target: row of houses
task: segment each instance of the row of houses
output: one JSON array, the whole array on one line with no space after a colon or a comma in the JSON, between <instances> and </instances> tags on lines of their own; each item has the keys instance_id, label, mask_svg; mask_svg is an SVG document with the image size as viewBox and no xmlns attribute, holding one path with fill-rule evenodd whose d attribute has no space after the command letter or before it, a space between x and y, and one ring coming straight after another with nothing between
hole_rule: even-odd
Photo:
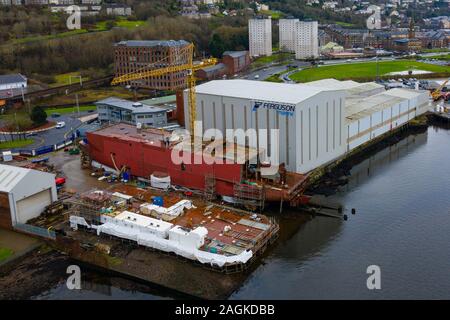
<instances>
[{"instance_id":1,"label":"row of houses","mask_svg":"<svg viewBox=\"0 0 450 320\"><path fill-rule=\"evenodd\" d=\"M346 49L359 47L360 48L366 47L383 48L388 50L405 51L415 51L423 49L442 48L447 48L450 44L450 29L430 30L416 31L414 27L392 30L388 31L382 30L354 29L347 29L337 25L327 25L319 35L319 43L324 44L331 41L340 44Z\"/></svg>"}]
</instances>

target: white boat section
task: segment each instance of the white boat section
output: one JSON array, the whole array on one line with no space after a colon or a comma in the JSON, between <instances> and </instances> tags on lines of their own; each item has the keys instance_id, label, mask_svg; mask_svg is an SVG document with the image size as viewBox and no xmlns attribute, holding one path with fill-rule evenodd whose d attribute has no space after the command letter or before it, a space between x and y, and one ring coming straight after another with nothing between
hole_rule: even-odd
<instances>
[{"instance_id":1,"label":"white boat section","mask_svg":"<svg viewBox=\"0 0 450 320\"><path fill-rule=\"evenodd\" d=\"M209 252L199 249L204 245L208 232L206 228L202 227L198 227L192 230L160 220L127 211L125 211L114 217L103 215L101 217L101 225L89 225L83 217L75 216L70 216L70 225L72 229L77 230L80 225L90 229L96 229L97 235L106 234L135 242L139 245L178 255L191 260L197 261L204 264L221 267L228 265L239 263L246 263L252 258L253 254L251 250L245 250L236 255L226 255Z\"/></svg>"}]
</instances>

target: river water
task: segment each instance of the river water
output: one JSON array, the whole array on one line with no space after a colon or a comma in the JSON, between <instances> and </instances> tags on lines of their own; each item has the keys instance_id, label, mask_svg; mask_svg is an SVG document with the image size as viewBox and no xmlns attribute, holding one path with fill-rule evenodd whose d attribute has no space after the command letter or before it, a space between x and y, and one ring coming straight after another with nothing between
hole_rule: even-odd
<instances>
[{"instance_id":1,"label":"river water","mask_svg":"<svg viewBox=\"0 0 450 320\"><path fill-rule=\"evenodd\" d=\"M232 299L450 299L450 130L430 126L426 133L411 135L395 144L378 152L352 168L348 183L330 198L345 205L348 221L322 217L310 218L305 222L294 212L287 213L285 217L280 218L281 236L274 248L269 251L262 264L255 270L239 290L232 295ZM63 283L54 284L49 290L32 298L41 299L141 299L178 298L170 294L157 289L135 284L131 281L108 277L92 271L86 271L87 275L83 282L84 289L77 291L69 291ZM366 281L369 276L366 272L369 265L378 265L381 271L381 290L367 290ZM356 215L350 213L350 208L356 208Z\"/></svg>"}]
</instances>

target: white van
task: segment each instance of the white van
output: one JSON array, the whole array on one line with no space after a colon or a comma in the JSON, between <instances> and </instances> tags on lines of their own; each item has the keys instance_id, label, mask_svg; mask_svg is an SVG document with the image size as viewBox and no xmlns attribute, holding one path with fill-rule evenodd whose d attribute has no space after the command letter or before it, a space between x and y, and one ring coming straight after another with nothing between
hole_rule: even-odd
<instances>
[{"instance_id":1,"label":"white van","mask_svg":"<svg viewBox=\"0 0 450 320\"><path fill-rule=\"evenodd\" d=\"M65 125L65 122L61 121L63 122L57 122L56 127L58 129L65 127L66 123Z\"/></svg>"}]
</instances>

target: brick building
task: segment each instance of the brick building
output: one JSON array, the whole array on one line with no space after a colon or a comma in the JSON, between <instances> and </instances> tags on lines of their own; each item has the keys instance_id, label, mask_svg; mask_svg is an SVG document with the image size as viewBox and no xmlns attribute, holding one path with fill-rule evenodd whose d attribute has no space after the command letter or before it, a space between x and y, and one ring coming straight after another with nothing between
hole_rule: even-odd
<instances>
[{"instance_id":1,"label":"brick building","mask_svg":"<svg viewBox=\"0 0 450 320\"><path fill-rule=\"evenodd\" d=\"M153 64L155 69L176 65L180 65L188 63L188 54L179 54L180 49L184 48L190 44L186 41L182 40L169 40L165 41L153 40L148 41L122 41L114 45L114 61L115 77L130 73L136 72ZM182 71L151 78L133 81L127 84L135 87L144 88L166 90L174 90L186 87L186 71Z\"/></svg>"},{"instance_id":2,"label":"brick building","mask_svg":"<svg viewBox=\"0 0 450 320\"><path fill-rule=\"evenodd\" d=\"M227 66L228 72L231 75L235 74L244 70L250 65L250 59L249 52L247 51L225 51L223 54L222 62Z\"/></svg>"}]
</instances>

